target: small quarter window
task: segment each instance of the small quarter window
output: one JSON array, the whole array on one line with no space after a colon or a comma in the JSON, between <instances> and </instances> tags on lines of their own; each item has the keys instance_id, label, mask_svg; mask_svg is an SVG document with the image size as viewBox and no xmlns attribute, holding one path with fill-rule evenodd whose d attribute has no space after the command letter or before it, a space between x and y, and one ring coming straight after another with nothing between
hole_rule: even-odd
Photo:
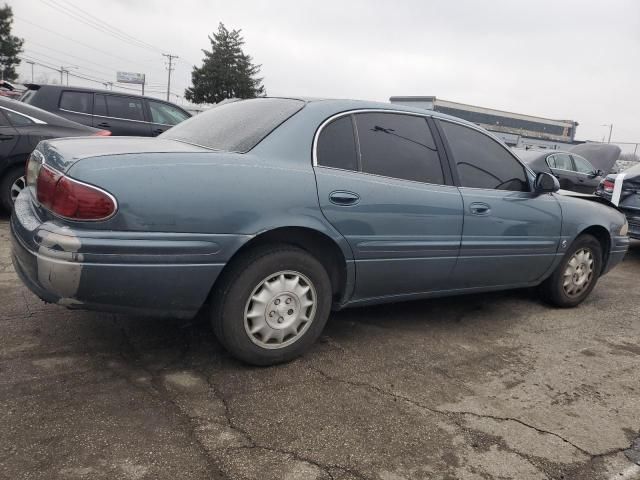
<instances>
[{"instance_id":1,"label":"small quarter window","mask_svg":"<svg viewBox=\"0 0 640 480\"><path fill-rule=\"evenodd\" d=\"M189 115L175 106L159 102L148 100L148 103L153 123L173 126L189 118Z\"/></svg>"},{"instance_id":2,"label":"small quarter window","mask_svg":"<svg viewBox=\"0 0 640 480\"><path fill-rule=\"evenodd\" d=\"M92 93L73 91L63 91L60 100L60 108L66 110L78 113L92 114Z\"/></svg>"},{"instance_id":3,"label":"small quarter window","mask_svg":"<svg viewBox=\"0 0 640 480\"><path fill-rule=\"evenodd\" d=\"M31 125L35 123L32 120L25 116L8 110L3 110L8 119L11 125L15 127L21 127Z\"/></svg>"},{"instance_id":4,"label":"small quarter window","mask_svg":"<svg viewBox=\"0 0 640 480\"><path fill-rule=\"evenodd\" d=\"M317 149L317 159L318 165L349 170L357 170L357 152L352 121L352 117L349 115L337 119L324 127L319 135Z\"/></svg>"}]
</instances>

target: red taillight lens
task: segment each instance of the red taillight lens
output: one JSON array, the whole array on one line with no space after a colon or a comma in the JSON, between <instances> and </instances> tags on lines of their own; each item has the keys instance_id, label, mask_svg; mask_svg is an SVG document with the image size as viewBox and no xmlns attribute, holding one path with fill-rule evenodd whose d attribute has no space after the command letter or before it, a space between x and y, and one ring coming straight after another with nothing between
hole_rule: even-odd
<instances>
[{"instance_id":1,"label":"red taillight lens","mask_svg":"<svg viewBox=\"0 0 640 480\"><path fill-rule=\"evenodd\" d=\"M98 188L78 182L55 171L45 165L40 168L37 183L37 198L39 203L56 214L74 220L100 220L108 218L115 212L116 206L113 197Z\"/></svg>"},{"instance_id":2,"label":"red taillight lens","mask_svg":"<svg viewBox=\"0 0 640 480\"><path fill-rule=\"evenodd\" d=\"M36 186L37 198L39 203L47 208L51 208L55 194L57 184L62 175L51 169L45 166L41 166L38 174Z\"/></svg>"},{"instance_id":3,"label":"red taillight lens","mask_svg":"<svg viewBox=\"0 0 640 480\"><path fill-rule=\"evenodd\" d=\"M95 136L109 136L111 135L111 131L107 130L99 130L92 135Z\"/></svg>"},{"instance_id":4,"label":"red taillight lens","mask_svg":"<svg viewBox=\"0 0 640 480\"><path fill-rule=\"evenodd\" d=\"M608 193L612 193L614 189L615 185L615 184L613 181L609 180L604 180L603 183L603 190Z\"/></svg>"}]
</instances>

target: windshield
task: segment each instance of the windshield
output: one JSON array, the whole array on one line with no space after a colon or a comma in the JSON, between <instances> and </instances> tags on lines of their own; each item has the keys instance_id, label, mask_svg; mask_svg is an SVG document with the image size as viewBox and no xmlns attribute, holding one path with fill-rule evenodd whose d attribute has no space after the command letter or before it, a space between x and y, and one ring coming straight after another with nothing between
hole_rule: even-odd
<instances>
[{"instance_id":1,"label":"windshield","mask_svg":"<svg viewBox=\"0 0 640 480\"><path fill-rule=\"evenodd\" d=\"M304 106L304 102L299 100L278 98L259 98L222 104L195 116L166 131L159 137L176 140L217 150L243 153L249 151L278 126L297 112Z\"/></svg>"}]
</instances>

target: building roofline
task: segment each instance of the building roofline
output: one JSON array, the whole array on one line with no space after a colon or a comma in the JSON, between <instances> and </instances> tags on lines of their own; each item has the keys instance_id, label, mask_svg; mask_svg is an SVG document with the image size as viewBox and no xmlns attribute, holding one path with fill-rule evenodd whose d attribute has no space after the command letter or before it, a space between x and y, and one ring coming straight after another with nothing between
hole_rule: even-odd
<instances>
[{"instance_id":1,"label":"building roofline","mask_svg":"<svg viewBox=\"0 0 640 480\"><path fill-rule=\"evenodd\" d=\"M505 116L509 115L521 117L527 117L532 119L569 123L575 126L580 125L577 121L565 119L559 119L519 113L481 106L462 103L443 99L439 99L435 96L393 96L388 100L392 103L398 101L427 101L436 102L438 101L461 106L462 107L471 107L471 108L487 110Z\"/></svg>"}]
</instances>

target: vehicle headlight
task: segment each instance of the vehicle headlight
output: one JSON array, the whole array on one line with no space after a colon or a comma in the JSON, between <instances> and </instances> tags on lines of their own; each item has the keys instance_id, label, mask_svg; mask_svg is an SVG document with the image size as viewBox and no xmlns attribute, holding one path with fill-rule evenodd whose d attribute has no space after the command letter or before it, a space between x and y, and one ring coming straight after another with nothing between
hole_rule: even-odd
<instances>
[{"instance_id":1,"label":"vehicle headlight","mask_svg":"<svg viewBox=\"0 0 640 480\"><path fill-rule=\"evenodd\" d=\"M619 234L619 235L623 236L627 236L628 232L628 223L625 219L625 222L621 228Z\"/></svg>"}]
</instances>

